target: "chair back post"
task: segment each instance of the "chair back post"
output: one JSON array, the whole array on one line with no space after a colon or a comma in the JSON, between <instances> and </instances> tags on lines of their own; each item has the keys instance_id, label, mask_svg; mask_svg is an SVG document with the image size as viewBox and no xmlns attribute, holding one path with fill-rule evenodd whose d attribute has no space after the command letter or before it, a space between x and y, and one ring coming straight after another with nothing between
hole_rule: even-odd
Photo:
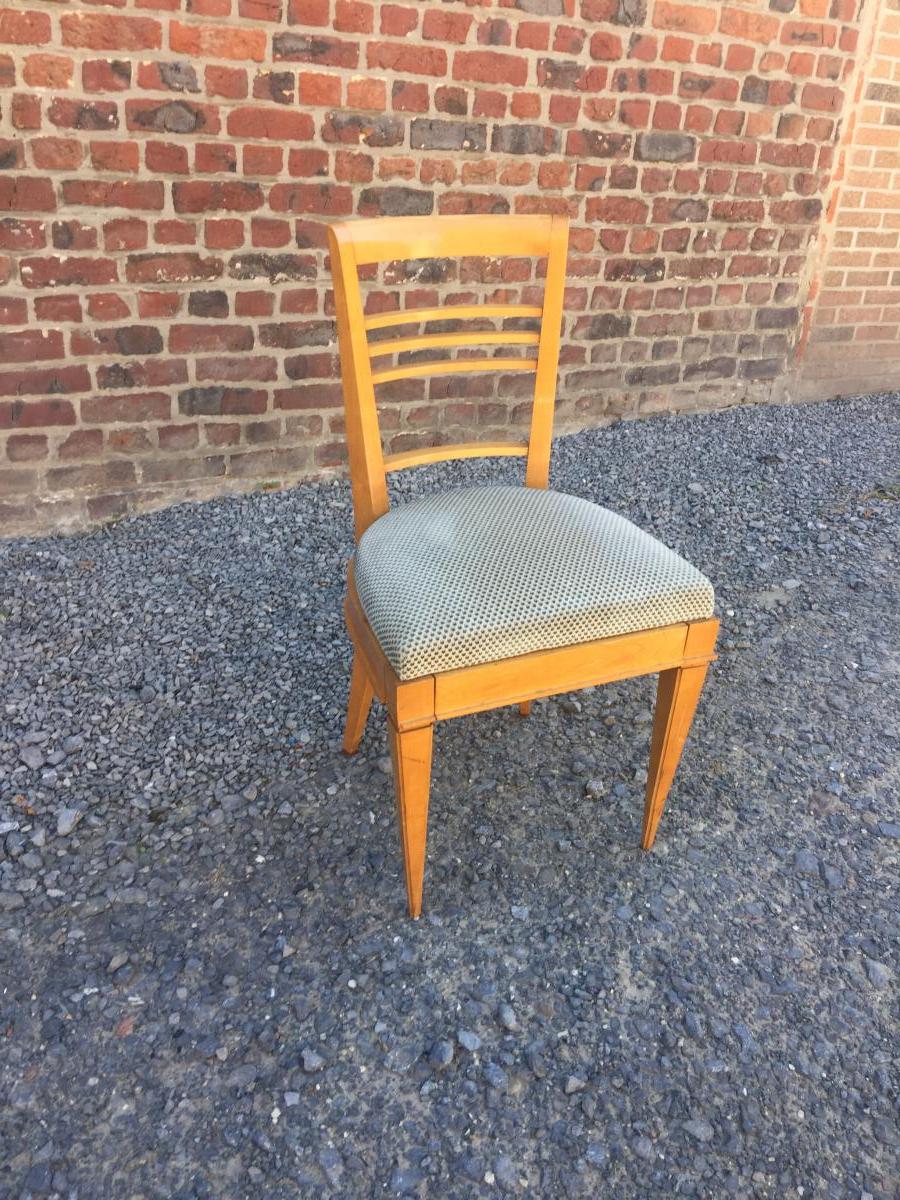
<instances>
[{"instance_id":1,"label":"chair back post","mask_svg":"<svg viewBox=\"0 0 900 1200\"><path fill-rule=\"evenodd\" d=\"M569 222L567 217L553 216L551 224L540 335L526 469L526 487L547 488L549 481L549 468L555 405L568 246Z\"/></svg>"},{"instance_id":2,"label":"chair back post","mask_svg":"<svg viewBox=\"0 0 900 1200\"><path fill-rule=\"evenodd\" d=\"M381 438L378 421L352 231L347 225L331 225L328 230L336 315L356 539L380 516L387 512L389 507Z\"/></svg>"}]
</instances>

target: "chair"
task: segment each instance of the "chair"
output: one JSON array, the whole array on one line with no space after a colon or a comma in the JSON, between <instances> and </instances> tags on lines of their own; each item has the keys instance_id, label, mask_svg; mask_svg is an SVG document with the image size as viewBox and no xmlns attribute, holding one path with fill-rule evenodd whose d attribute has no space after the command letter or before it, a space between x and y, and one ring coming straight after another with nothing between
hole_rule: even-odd
<instances>
[{"instance_id":1,"label":"chair","mask_svg":"<svg viewBox=\"0 0 900 1200\"><path fill-rule=\"evenodd\" d=\"M715 646L712 585L683 559L628 521L579 498L547 490L567 254L568 221L556 216L449 216L364 219L332 224L329 233L357 548L349 573L345 613L354 652L343 750L350 755L358 749L374 694L386 705L410 916L421 913L434 722L509 704L527 716L533 699L650 673L659 673L641 845L651 848ZM383 454L374 389L383 382L448 372L529 371L535 377L529 440L447 445ZM542 305L496 303L364 313L359 270L393 260L506 255L547 259ZM425 497L389 510L385 473L442 460L511 455L525 457L525 487L473 487ZM367 336L400 327L476 321L480 330ZM421 358L435 350L457 349L470 356L478 346L492 348L481 357ZM527 347L522 357L496 351L502 346ZM539 332L528 331L519 318L539 323ZM408 356L384 366L385 357Z\"/></svg>"}]
</instances>

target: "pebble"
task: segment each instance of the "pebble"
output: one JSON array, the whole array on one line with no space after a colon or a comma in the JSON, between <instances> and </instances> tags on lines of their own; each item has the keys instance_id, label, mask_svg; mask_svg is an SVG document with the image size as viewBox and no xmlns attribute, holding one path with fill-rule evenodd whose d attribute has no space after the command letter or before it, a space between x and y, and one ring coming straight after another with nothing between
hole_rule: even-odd
<instances>
[{"instance_id":1,"label":"pebble","mask_svg":"<svg viewBox=\"0 0 900 1200\"><path fill-rule=\"evenodd\" d=\"M517 1031L519 1027L518 1019L514 1010L509 1004L504 1003L499 1006L497 1015L500 1025L508 1031L513 1032Z\"/></svg>"},{"instance_id":2,"label":"pebble","mask_svg":"<svg viewBox=\"0 0 900 1200\"><path fill-rule=\"evenodd\" d=\"M877 988L881 988L887 986L890 980L890 973L886 965L875 960L866 959L866 970L870 983Z\"/></svg>"},{"instance_id":3,"label":"pebble","mask_svg":"<svg viewBox=\"0 0 900 1200\"><path fill-rule=\"evenodd\" d=\"M794 860L794 866L798 873L803 874L818 875L819 871L819 860L814 854L806 850L799 850L795 853Z\"/></svg>"},{"instance_id":4,"label":"pebble","mask_svg":"<svg viewBox=\"0 0 900 1200\"><path fill-rule=\"evenodd\" d=\"M316 1073L322 1070L326 1064L325 1058L312 1048L306 1047L301 1052L300 1060L303 1070L307 1073Z\"/></svg>"},{"instance_id":5,"label":"pebble","mask_svg":"<svg viewBox=\"0 0 900 1200\"><path fill-rule=\"evenodd\" d=\"M473 1053L479 1049L481 1045L481 1038L473 1032L461 1028L457 1033L457 1040L462 1047L469 1052Z\"/></svg>"},{"instance_id":6,"label":"pebble","mask_svg":"<svg viewBox=\"0 0 900 1200\"><path fill-rule=\"evenodd\" d=\"M695 1118L685 1122L684 1127L687 1133L696 1140L704 1143L712 1140L714 1133L713 1127L706 1119L700 1118Z\"/></svg>"},{"instance_id":7,"label":"pebble","mask_svg":"<svg viewBox=\"0 0 900 1200\"><path fill-rule=\"evenodd\" d=\"M491 1087L501 1091L506 1091L508 1086L508 1077L506 1073L498 1064L491 1062L486 1062L483 1067L483 1074L486 1081Z\"/></svg>"},{"instance_id":8,"label":"pebble","mask_svg":"<svg viewBox=\"0 0 900 1200\"><path fill-rule=\"evenodd\" d=\"M72 833L76 826L82 818L83 814L81 810L74 808L62 808L57 814L57 823L56 828L58 836L63 837L67 836Z\"/></svg>"},{"instance_id":9,"label":"pebble","mask_svg":"<svg viewBox=\"0 0 900 1200\"><path fill-rule=\"evenodd\" d=\"M34 745L24 745L20 750L19 757L27 766L34 770L40 769L44 764L45 760L45 756L38 746Z\"/></svg>"},{"instance_id":10,"label":"pebble","mask_svg":"<svg viewBox=\"0 0 900 1200\"><path fill-rule=\"evenodd\" d=\"M453 1061L454 1053L454 1047L452 1042L445 1040L439 1040L433 1044L428 1054L428 1061L430 1066L435 1069L441 1070L447 1067Z\"/></svg>"},{"instance_id":11,"label":"pebble","mask_svg":"<svg viewBox=\"0 0 900 1200\"><path fill-rule=\"evenodd\" d=\"M518 1188L518 1176L512 1160L508 1155L503 1154L496 1157L493 1161L492 1166L495 1179L502 1189L511 1190Z\"/></svg>"}]
</instances>

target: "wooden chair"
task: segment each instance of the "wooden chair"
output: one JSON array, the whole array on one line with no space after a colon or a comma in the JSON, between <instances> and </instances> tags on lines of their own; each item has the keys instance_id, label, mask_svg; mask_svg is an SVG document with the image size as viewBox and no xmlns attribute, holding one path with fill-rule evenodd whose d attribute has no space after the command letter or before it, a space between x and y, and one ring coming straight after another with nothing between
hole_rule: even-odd
<instances>
[{"instance_id":1,"label":"wooden chair","mask_svg":"<svg viewBox=\"0 0 900 1200\"><path fill-rule=\"evenodd\" d=\"M374 694L387 708L409 910L414 919L421 913L433 730L435 721L514 704L526 716L534 699L644 674L659 673L641 844L650 849L698 701L717 635L710 584L695 569L631 523L583 500L547 491L568 242L568 221L557 216L467 217L367 219L335 223L329 233L357 543L344 610L354 650L344 748L349 755L358 749ZM383 454L374 388L385 382L447 372L530 371L536 377L528 442L476 442ZM394 310L365 316L358 270L393 260L506 255L547 259L543 305L485 304ZM525 457L525 488L464 488L389 510L385 473L441 460L512 455ZM429 333L369 340L370 331L448 321L479 321L481 330ZM421 351L491 347L485 356L423 361ZM499 346L527 346L526 357L496 356ZM539 333L508 324L519 317L539 321ZM415 357L384 366L385 357L410 353Z\"/></svg>"}]
</instances>

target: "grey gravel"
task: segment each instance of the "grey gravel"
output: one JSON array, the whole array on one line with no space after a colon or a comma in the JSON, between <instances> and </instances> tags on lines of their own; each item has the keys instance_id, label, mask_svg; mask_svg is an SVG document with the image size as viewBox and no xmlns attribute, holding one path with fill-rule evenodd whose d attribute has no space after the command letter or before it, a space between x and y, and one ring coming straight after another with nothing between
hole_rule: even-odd
<instances>
[{"instance_id":1,"label":"grey gravel","mask_svg":"<svg viewBox=\"0 0 900 1200\"><path fill-rule=\"evenodd\" d=\"M637 850L654 683L640 679L537 703L526 721L512 709L441 724L436 734L424 920L407 921L382 712L376 705L357 757L339 752L350 656L339 610L352 532L348 485L334 481L168 509L77 537L0 543L0 1196L14 1200L222 1200L405 1196L474 1200L491 1197L896 1200L899 1191L898 1058L900 807L898 492L900 400L884 396L812 406L647 419L560 439L554 450L553 485L621 511L683 553L714 580L723 627L715 663L652 854ZM438 466L397 478L398 499L440 484L517 479L515 462ZM64 811L82 814L68 833L58 823Z\"/></svg>"}]
</instances>

